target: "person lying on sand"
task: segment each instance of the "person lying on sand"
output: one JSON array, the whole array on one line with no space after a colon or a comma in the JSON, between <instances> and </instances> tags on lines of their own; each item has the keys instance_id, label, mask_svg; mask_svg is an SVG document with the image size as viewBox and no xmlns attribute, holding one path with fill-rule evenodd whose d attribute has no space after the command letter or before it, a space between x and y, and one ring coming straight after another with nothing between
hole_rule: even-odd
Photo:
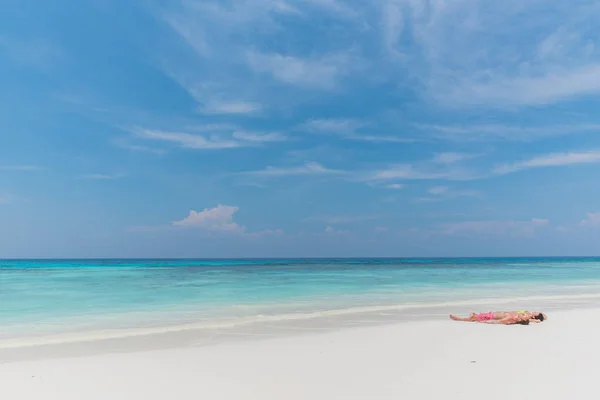
<instances>
[{"instance_id":1,"label":"person lying on sand","mask_svg":"<svg viewBox=\"0 0 600 400\"><path fill-rule=\"evenodd\" d=\"M546 315L540 312L531 312L524 310L520 311L499 312L475 313L471 313L469 317L465 318L458 317L451 314L450 318L455 321L476 322L492 324L503 324L507 325L516 324L522 324L526 325L532 322L537 323L542 322L547 319Z\"/></svg>"}]
</instances>

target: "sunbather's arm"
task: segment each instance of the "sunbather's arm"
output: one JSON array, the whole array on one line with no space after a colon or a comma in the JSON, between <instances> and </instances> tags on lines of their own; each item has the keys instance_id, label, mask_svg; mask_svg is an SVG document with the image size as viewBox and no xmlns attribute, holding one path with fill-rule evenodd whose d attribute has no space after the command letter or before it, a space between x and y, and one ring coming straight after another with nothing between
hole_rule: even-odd
<instances>
[{"instance_id":1,"label":"sunbather's arm","mask_svg":"<svg viewBox=\"0 0 600 400\"><path fill-rule=\"evenodd\" d=\"M515 323L513 319L511 318L502 318L504 319L496 320L481 321L482 323L493 324L504 324L506 325L513 324Z\"/></svg>"}]
</instances>

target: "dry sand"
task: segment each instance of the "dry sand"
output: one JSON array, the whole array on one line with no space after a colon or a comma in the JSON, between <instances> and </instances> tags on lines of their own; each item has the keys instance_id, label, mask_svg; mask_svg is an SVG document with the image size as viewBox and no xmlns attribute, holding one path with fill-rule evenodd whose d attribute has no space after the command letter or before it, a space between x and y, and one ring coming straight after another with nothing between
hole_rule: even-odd
<instances>
[{"instance_id":1,"label":"dry sand","mask_svg":"<svg viewBox=\"0 0 600 400\"><path fill-rule=\"evenodd\" d=\"M547 322L525 326L506 326L456 322L449 320L406 322L393 325L345 329L333 332L308 334L196 347L185 347L160 350L26 361L0 363L0 399L13 400L55 399L68 400L88 400L229 399L293 400L300 399L457 399L599 399L600 395L597 379L600 375L600 309L549 313ZM35 356L35 348L19 350Z\"/></svg>"}]
</instances>

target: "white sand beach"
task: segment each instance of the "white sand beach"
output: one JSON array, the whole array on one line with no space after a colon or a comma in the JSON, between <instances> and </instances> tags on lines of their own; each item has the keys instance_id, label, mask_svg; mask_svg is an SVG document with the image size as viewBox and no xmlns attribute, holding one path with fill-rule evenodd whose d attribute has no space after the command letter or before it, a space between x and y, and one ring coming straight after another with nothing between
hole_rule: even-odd
<instances>
[{"instance_id":1,"label":"white sand beach","mask_svg":"<svg viewBox=\"0 0 600 400\"><path fill-rule=\"evenodd\" d=\"M20 349L30 361L9 361L0 359L0 398L13 400L56 399L66 400L199 399L275 399L279 400L322 399L597 399L600 393L595 381L600 374L600 340L600 309L549 313L547 322L525 326L508 326L455 322L445 318L433 321L417 321L370 327L345 328L341 330L200 346L190 346L158 350L125 352L69 357L60 354L60 346L51 358L37 356L41 353L35 347ZM84 344L91 349L95 342Z\"/></svg>"}]
</instances>

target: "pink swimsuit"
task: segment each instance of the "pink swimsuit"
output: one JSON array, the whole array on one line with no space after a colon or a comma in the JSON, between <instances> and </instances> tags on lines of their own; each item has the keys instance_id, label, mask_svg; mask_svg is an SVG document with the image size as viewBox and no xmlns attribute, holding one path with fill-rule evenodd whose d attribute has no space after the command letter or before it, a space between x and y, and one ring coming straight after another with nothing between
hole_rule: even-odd
<instances>
[{"instance_id":1,"label":"pink swimsuit","mask_svg":"<svg viewBox=\"0 0 600 400\"><path fill-rule=\"evenodd\" d=\"M494 312L490 312L486 313L481 313L477 315L477 320L480 322L492 320L494 319Z\"/></svg>"}]
</instances>

